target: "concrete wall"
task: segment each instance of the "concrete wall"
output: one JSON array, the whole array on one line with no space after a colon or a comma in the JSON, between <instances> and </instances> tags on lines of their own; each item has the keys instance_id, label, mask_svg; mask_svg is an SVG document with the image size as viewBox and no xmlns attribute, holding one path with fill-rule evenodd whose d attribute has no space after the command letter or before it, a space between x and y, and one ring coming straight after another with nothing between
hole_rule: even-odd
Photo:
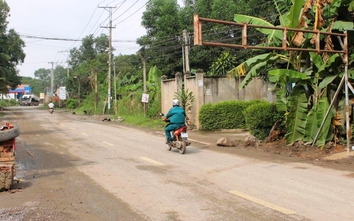
<instances>
[{"instance_id":1,"label":"concrete wall","mask_svg":"<svg viewBox=\"0 0 354 221\"><path fill-rule=\"evenodd\" d=\"M162 76L161 81L162 79L161 90L162 96L161 105L162 105L161 109L162 113L167 114L168 110L172 107L172 100L174 99L175 95L176 92L182 89L182 77L181 79L182 74L181 73L177 73L174 79L168 79L164 76Z\"/></svg>"},{"instance_id":2,"label":"concrete wall","mask_svg":"<svg viewBox=\"0 0 354 221\"><path fill-rule=\"evenodd\" d=\"M242 79L225 77L205 76L202 70L198 70L196 75L191 76L190 73L186 73L183 78L184 82L184 89L192 92L195 97L195 101L192 107L187 108L188 125L193 128L200 128L199 117L199 110L204 104L213 103L211 104L229 100L243 100L247 101L257 99L266 100L270 102L275 102L275 93L270 90L273 85L260 79L254 79L243 89L238 89L239 85L242 81ZM161 85L162 97L162 110L165 115L172 106L172 101L174 98L177 91L182 89L182 78L180 73L177 73L175 79L167 79L163 76Z\"/></svg>"}]
</instances>

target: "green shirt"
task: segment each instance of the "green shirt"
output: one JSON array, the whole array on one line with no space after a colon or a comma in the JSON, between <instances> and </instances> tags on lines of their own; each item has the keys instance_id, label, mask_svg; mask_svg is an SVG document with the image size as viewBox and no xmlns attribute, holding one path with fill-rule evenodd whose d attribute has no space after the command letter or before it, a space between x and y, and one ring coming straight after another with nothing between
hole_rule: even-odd
<instances>
[{"instance_id":1,"label":"green shirt","mask_svg":"<svg viewBox=\"0 0 354 221\"><path fill-rule=\"evenodd\" d=\"M166 116L166 118L169 118L170 122L170 123L175 124L185 124L185 113L184 109L179 106L174 106L174 107L170 109Z\"/></svg>"}]
</instances>

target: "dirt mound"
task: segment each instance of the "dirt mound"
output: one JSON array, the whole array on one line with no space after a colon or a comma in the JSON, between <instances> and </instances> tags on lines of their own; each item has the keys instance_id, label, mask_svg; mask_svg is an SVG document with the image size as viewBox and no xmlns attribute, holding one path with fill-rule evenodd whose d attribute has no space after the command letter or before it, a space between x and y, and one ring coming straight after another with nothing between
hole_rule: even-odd
<instances>
[{"instance_id":1,"label":"dirt mound","mask_svg":"<svg viewBox=\"0 0 354 221\"><path fill-rule=\"evenodd\" d=\"M244 141L237 140L232 142L237 142L237 147L246 148L269 153L283 156L288 157L297 157L308 160L315 161L326 161L339 164L350 164L354 163L354 158L353 154L348 155L346 151L346 147L344 145L331 143L331 142L327 144L322 148L315 146L310 145L306 145L301 142L297 142L293 145L287 145L285 140L281 140L265 143L259 142L254 145L249 145ZM334 156L336 157L329 157Z\"/></svg>"}]
</instances>

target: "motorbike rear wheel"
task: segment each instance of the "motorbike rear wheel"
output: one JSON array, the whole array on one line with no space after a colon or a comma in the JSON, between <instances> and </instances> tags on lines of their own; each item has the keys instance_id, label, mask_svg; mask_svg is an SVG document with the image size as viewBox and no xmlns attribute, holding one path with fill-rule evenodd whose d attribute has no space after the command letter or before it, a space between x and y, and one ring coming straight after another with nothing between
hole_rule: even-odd
<instances>
[{"instance_id":1,"label":"motorbike rear wheel","mask_svg":"<svg viewBox=\"0 0 354 221\"><path fill-rule=\"evenodd\" d=\"M170 146L171 145L166 143L165 146L168 151L171 151L172 147ZM167 143L167 138L166 141Z\"/></svg>"},{"instance_id":2,"label":"motorbike rear wheel","mask_svg":"<svg viewBox=\"0 0 354 221\"><path fill-rule=\"evenodd\" d=\"M181 144L179 149L178 147L179 153L184 154L186 151L186 143L183 139L181 142L180 140L180 144Z\"/></svg>"}]
</instances>

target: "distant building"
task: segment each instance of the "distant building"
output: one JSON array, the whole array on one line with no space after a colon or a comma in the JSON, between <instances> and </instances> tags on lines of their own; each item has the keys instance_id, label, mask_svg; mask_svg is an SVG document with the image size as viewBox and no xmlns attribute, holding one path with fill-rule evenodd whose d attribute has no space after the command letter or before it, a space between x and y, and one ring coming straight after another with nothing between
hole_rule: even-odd
<instances>
[{"instance_id":1,"label":"distant building","mask_svg":"<svg viewBox=\"0 0 354 221\"><path fill-rule=\"evenodd\" d=\"M24 85L19 85L17 88L13 89L9 88L9 92L6 94L0 94L0 99L12 99L21 100L22 96L26 94L31 94L32 92L32 90L30 86L26 84Z\"/></svg>"}]
</instances>

